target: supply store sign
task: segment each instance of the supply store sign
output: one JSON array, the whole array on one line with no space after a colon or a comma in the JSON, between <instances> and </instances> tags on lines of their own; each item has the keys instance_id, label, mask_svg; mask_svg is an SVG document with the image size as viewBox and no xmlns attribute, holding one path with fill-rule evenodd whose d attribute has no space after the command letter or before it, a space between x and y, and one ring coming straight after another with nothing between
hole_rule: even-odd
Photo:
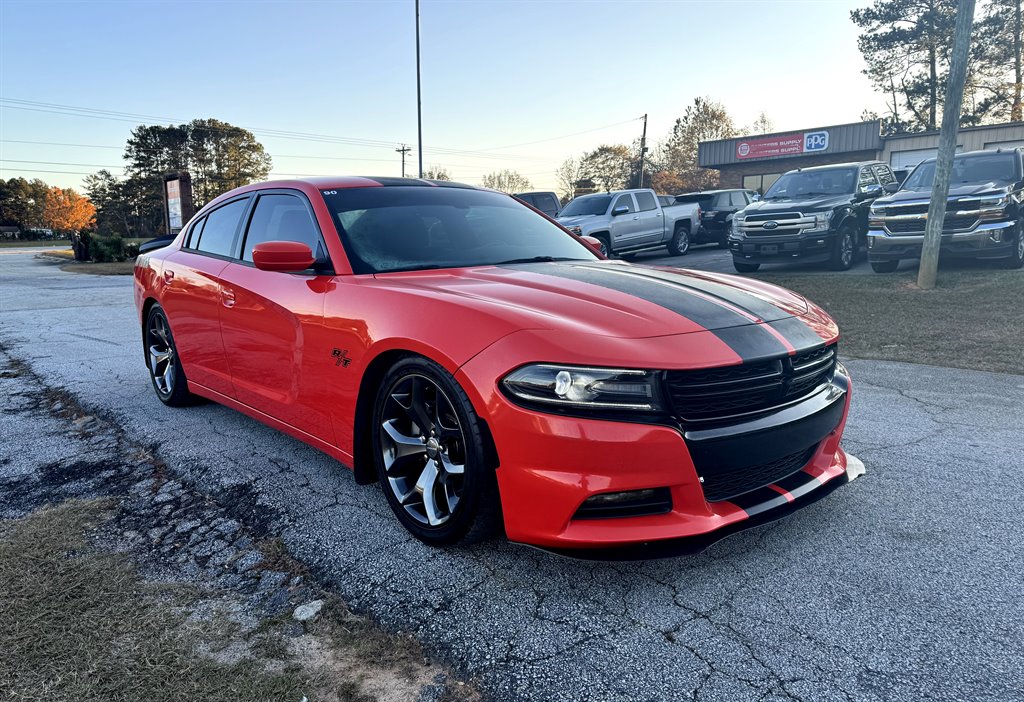
<instances>
[{"instance_id":1,"label":"supply store sign","mask_svg":"<svg viewBox=\"0 0 1024 702\"><path fill-rule=\"evenodd\" d=\"M790 156L823 151L827 150L829 142L829 132L824 131L804 132L738 141L736 147L736 159L771 158L782 156Z\"/></svg>"}]
</instances>

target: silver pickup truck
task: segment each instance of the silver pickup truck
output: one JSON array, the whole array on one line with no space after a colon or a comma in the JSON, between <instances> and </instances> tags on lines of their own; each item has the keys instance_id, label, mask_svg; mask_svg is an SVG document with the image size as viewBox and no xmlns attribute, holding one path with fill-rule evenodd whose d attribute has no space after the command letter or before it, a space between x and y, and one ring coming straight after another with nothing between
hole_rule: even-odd
<instances>
[{"instance_id":1,"label":"silver pickup truck","mask_svg":"<svg viewBox=\"0 0 1024 702\"><path fill-rule=\"evenodd\" d=\"M627 255L664 247L673 255L685 255L690 248L690 235L699 219L699 205L695 203L664 206L652 189L633 189L586 195L575 198L560 211L557 221L577 235L593 237L601 242L602 253L606 255Z\"/></svg>"}]
</instances>

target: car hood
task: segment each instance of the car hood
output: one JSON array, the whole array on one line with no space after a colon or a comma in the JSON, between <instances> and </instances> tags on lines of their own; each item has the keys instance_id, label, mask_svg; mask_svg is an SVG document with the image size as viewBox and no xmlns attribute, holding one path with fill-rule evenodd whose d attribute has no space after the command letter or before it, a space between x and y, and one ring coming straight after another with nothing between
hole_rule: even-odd
<instances>
[{"instance_id":1,"label":"car hood","mask_svg":"<svg viewBox=\"0 0 1024 702\"><path fill-rule=\"evenodd\" d=\"M745 207L743 211L744 215L755 214L770 214L795 211L809 212L830 210L844 204L849 204L852 200L852 195L848 194L830 195L807 198L789 198L769 201L763 200L753 203Z\"/></svg>"},{"instance_id":2,"label":"car hood","mask_svg":"<svg viewBox=\"0 0 1024 702\"><path fill-rule=\"evenodd\" d=\"M788 326L787 322L808 313L808 301L793 292L741 277L658 267L638 266L612 261L573 261L382 274L377 276L378 284L403 288L403 292L424 295L435 301L447 300L455 307L448 312L454 316L467 307L499 317L513 329L546 329L622 338L644 338L707 331L717 331L761 324Z\"/></svg>"},{"instance_id":3,"label":"car hood","mask_svg":"<svg viewBox=\"0 0 1024 702\"><path fill-rule=\"evenodd\" d=\"M1004 193L1008 192L1011 186L1004 181L990 181L983 183L951 184L949 191L949 198L965 197ZM905 189L876 201L877 204L888 204L906 201L917 201L930 198L932 187L926 188Z\"/></svg>"},{"instance_id":4,"label":"car hood","mask_svg":"<svg viewBox=\"0 0 1024 702\"><path fill-rule=\"evenodd\" d=\"M558 217L555 219L562 225L568 227L568 226L579 225L589 220L594 219L598 215L576 215L578 216Z\"/></svg>"}]
</instances>

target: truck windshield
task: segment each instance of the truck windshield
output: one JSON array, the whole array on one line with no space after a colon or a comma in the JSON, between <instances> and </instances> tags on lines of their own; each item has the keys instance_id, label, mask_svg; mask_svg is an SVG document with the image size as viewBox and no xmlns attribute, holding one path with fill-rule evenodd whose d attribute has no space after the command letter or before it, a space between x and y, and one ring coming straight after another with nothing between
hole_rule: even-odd
<instances>
[{"instance_id":1,"label":"truck windshield","mask_svg":"<svg viewBox=\"0 0 1024 702\"><path fill-rule=\"evenodd\" d=\"M995 181L1012 182L1017 179L1014 153L992 153L954 157L951 178L951 184L982 183ZM935 159L920 163L903 184L903 189L911 190L932 189L936 165Z\"/></svg>"},{"instance_id":2,"label":"truck windshield","mask_svg":"<svg viewBox=\"0 0 1024 702\"><path fill-rule=\"evenodd\" d=\"M605 213L611 201L611 195L589 195L573 199L559 214L559 218L587 215L600 215Z\"/></svg>"},{"instance_id":3,"label":"truck windshield","mask_svg":"<svg viewBox=\"0 0 1024 702\"><path fill-rule=\"evenodd\" d=\"M371 273L493 265L530 261L573 260L593 261L599 258L586 247L558 226L511 197L491 192L465 188L445 187L391 186L356 188L321 191L334 220L354 273Z\"/></svg>"},{"instance_id":4,"label":"truck windshield","mask_svg":"<svg viewBox=\"0 0 1024 702\"><path fill-rule=\"evenodd\" d=\"M841 168L786 173L780 177L769 189L764 196L764 200L769 200L786 198L791 199L824 195L834 195L851 194L855 192L857 181L857 168Z\"/></svg>"}]
</instances>

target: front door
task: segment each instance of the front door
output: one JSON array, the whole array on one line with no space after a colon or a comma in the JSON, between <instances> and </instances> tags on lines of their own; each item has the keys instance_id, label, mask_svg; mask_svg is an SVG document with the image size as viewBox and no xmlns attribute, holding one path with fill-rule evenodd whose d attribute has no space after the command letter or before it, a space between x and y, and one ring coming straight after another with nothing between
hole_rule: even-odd
<instances>
[{"instance_id":1,"label":"front door","mask_svg":"<svg viewBox=\"0 0 1024 702\"><path fill-rule=\"evenodd\" d=\"M637 245L637 241L642 235L642 224L632 194L624 193L616 197L612 205L611 212L623 207L628 209L625 213L612 217L610 226L613 249L617 250L626 249Z\"/></svg>"},{"instance_id":2,"label":"front door","mask_svg":"<svg viewBox=\"0 0 1024 702\"><path fill-rule=\"evenodd\" d=\"M221 329L235 396L241 402L304 432L329 443L334 443L321 377L325 368L335 363L323 333L323 314L325 294L333 277L309 272L295 273L259 270L252 264L252 248L259 243L269 241L296 241L308 244L315 255L326 251L308 203L302 194L272 190L258 195L245 235L241 259L228 264L221 274L224 302L221 314Z\"/></svg>"}]
</instances>

